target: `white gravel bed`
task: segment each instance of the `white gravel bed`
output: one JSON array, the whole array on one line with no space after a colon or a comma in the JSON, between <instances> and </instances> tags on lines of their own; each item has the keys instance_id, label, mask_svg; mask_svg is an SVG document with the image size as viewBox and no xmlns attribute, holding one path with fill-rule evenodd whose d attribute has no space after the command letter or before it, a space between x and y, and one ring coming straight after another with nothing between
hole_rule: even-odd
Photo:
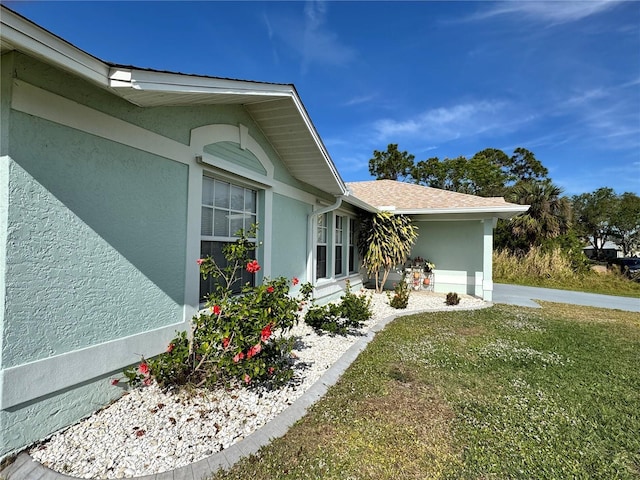
<instances>
[{"instance_id":1,"label":"white gravel bed","mask_svg":"<svg viewBox=\"0 0 640 480\"><path fill-rule=\"evenodd\" d=\"M305 392L360 336L350 335L346 337L317 334L301 320L291 333L298 339L292 355L295 359L294 378L290 384L276 391L259 391L241 388L230 391L221 388L213 391L199 389L186 394L165 394L155 385L131 390L111 405L33 447L29 452L32 457L44 465L58 472L81 478L117 478L150 475L190 464L226 448L247 436L277 416ZM407 310L396 310L389 306L387 296L373 294L372 309L374 314L359 333L365 332L380 320L390 315L402 315L412 311L479 308L487 304L476 297L462 296L459 306L449 307L444 304L445 294L412 292Z\"/></svg>"}]
</instances>

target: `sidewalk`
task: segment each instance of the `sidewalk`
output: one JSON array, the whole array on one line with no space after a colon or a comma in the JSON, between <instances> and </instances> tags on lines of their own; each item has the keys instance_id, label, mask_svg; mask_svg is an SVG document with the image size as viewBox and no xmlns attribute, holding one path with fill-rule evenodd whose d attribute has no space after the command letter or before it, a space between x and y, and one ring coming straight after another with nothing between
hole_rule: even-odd
<instances>
[{"instance_id":1,"label":"sidewalk","mask_svg":"<svg viewBox=\"0 0 640 480\"><path fill-rule=\"evenodd\" d=\"M537 308L541 306L534 301L537 300L603 308L615 309L634 312L640 312L640 298L614 296L544 288L513 285L501 284L494 284L493 299L493 303L502 303Z\"/></svg>"}]
</instances>

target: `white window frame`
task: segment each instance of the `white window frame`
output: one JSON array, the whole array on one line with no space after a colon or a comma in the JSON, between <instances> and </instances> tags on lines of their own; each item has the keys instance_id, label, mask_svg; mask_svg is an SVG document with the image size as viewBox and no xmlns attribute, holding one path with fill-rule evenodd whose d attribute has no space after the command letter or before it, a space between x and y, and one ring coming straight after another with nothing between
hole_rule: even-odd
<instances>
[{"instance_id":1,"label":"white window frame","mask_svg":"<svg viewBox=\"0 0 640 480\"><path fill-rule=\"evenodd\" d=\"M353 217L347 217L348 231L348 238L347 257L346 261L347 267L347 273L350 274L357 273L358 269L356 261L357 257L357 251L356 228L356 219ZM350 266L353 265L353 268Z\"/></svg>"},{"instance_id":2,"label":"white window frame","mask_svg":"<svg viewBox=\"0 0 640 480\"><path fill-rule=\"evenodd\" d=\"M203 242L226 243L232 243L239 238L236 234L239 228L232 227L233 216L242 216L242 228L247 232L252 224L258 224L259 200L259 191L255 188L250 187L227 179L205 174L202 178L201 215L200 238L200 254L203 255ZM221 212L227 212L227 226L226 231L227 235L216 235L215 215L216 211ZM229 206L216 205L216 185L221 185L226 183L229 192L227 202ZM243 204L242 209L232 207L232 195L235 187L235 189L242 189L243 195ZM203 221L205 209L211 211L211 234L204 234L205 224ZM205 197L207 190L204 183L208 181L212 183L211 204ZM248 210L247 193L249 192L249 197L253 197L250 203L254 204ZM248 237L249 241L257 243L259 238L253 237ZM251 280L256 280L253 276Z\"/></svg>"},{"instance_id":3,"label":"white window frame","mask_svg":"<svg viewBox=\"0 0 640 480\"><path fill-rule=\"evenodd\" d=\"M330 274L329 270L328 239L329 241L328 230L328 213L323 213L325 214L318 215L316 225L316 253L315 257L316 271L316 280L329 278ZM324 247L324 275L320 275L319 262L320 258L319 253L321 247Z\"/></svg>"},{"instance_id":4,"label":"white window frame","mask_svg":"<svg viewBox=\"0 0 640 480\"><path fill-rule=\"evenodd\" d=\"M345 221L348 217L344 215L336 214L334 217L334 237L333 252L334 250L333 267L334 277L345 276L345 266L344 259L345 261L344 240L344 229ZM337 271L338 261L340 264L340 272Z\"/></svg>"}]
</instances>

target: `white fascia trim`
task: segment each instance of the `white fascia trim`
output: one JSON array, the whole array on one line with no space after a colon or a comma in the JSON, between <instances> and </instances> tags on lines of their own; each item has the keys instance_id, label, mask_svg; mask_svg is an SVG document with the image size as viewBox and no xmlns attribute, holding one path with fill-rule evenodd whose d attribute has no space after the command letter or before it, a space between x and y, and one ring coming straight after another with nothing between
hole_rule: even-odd
<instances>
[{"instance_id":1,"label":"white fascia trim","mask_svg":"<svg viewBox=\"0 0 640 480\"><path fill-rule=\"evenodd\" d=\"M292 90L290 85L273 84L207 77L166 72L158 72L134 69L129 69L122 67L112 67L109 72L110 86L115 87L126 87L138 90L187 93L210 93L236 95L252 95L282 97L291 96Z\"/></svg>"},{"instance_id":2,"label":"white fascia trim","mask_svg":"<svg viewBox=\"0 0 640 480\"><path fill-rule=\"evenodd\" d=\"M493 216L501 214L511 214L513 215L525 212L529 209L530 205L516 205L518 206L494 207L478 207L456 208L423 209L394 210L394 214L411 215L423 215L446 214L463 214L478 213Z\"/></svg>"},{"instance_id":3,"label":"white fascia trim","mask_svg":"<svg viewBox=\"0 0 640 480\"><path fill-rule=\"evenodd\" d=\"M104 87L108 87L109 66L103 62L72 45L2 6L2 13L0 21L2 42L10 45L16 50L43 60L58 67L78 75Z\"/></svg>"}]
</instances>

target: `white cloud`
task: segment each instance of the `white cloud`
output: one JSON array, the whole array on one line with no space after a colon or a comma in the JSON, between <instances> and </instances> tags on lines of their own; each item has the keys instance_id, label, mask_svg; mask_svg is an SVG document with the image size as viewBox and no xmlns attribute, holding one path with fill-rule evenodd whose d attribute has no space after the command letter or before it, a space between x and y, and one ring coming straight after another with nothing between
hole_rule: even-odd
<instances>
[{"instance_id":1,"label":"white cloud","mask_svg":"<svg viewBox=\"0 0 640 480\"><path fill-rule=\"evenodd\" d=\"M509 105L500 101L480 101L476 102L455 105L447 108L443 107L428 110L414 117L399 120L389 119L382 119L375 122L373 126L381 140L405 139L414 137L434 143L438 143L463 137L468 137L496 129L510 129L515 127L514 117L509 113Z\"/></svg>"},{"instance_id":2,"label":"white cloud","mask_svg":"<svg viewBox=\"0 0 640 480\"><path fill-rule=\"evenodd\" d=\"M327 3L320 1L309 1L305 3L302 16L294 17L286 14L265 16L265 23L268 37L273 43L275 48L279 48L283 52L282 48L300 60L302 72L306 73L313 65L324 66L344 66L356 58L356 50L342 43L337 34L328 28L326 24L327 16Z\"/></svg>"},{"instance_id":3,"label":"white cloud","mask_svg":"<svg viewBox=\"0 0 640 480\"><path fill-rule=\"evenodd\" d=\"M346 106L352 106L371 102L373 100L379 95L376 94L370 94L372 95L367 95L357 96L350 99L346 101L343 105Z\"/></svg>"},{"instance_id":4,"label":"white cloud","mask_svg":"<svg viewBox=\"0 0 640 480\"><path fill-rule=\"evenodd\" d=\"M589 1L512 1L500 2L493 4L491 8L481 11L474 15L465 19L469 21L482 20L504 15L513 15L524 16L530 19L554 25L563 24L578 21L584 18L601 13L614 7L621 2L618 0L593 0Z\"/></svg>"}]
</instances>

